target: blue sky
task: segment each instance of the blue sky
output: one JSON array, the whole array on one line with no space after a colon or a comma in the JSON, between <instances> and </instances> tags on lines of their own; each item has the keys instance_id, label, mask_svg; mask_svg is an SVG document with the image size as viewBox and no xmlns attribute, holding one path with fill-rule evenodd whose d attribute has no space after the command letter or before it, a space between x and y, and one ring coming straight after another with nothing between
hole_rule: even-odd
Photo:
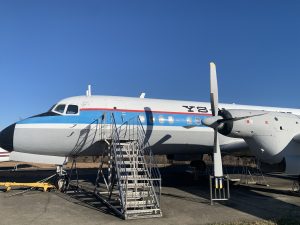
<instances>
[{"instance_id":1,"label":"blue sky","mask_svg":"<svg viewBox=\"0 0 300 225\"><path fill-rule=\"evenodd\" d=\"M146 97L205 101L209 101L209 61L216 61L219 80L221 102L300 108L299 98L300 70L300 1L252 0L209 0L205 1L179 0L122 0L118 1L82 0L0 0L0 76L1 88L0 129L20 119L45 111L57 101L66 97L84 94L88 84L93 84L93 94L111 95L138 96L143 90L147 93Z\"/></svg>"}]
</instances>

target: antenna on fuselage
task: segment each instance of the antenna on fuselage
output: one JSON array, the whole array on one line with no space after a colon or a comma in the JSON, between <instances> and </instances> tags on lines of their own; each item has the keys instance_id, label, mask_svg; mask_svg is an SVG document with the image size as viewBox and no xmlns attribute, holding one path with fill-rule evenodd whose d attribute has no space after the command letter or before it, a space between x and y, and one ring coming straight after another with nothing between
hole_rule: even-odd
<instances>
[{"instance_id":1,"label":"antenna on fuselage","mask_svg":"<svg viewBox=\"0 0 300 225\"><path fill-rule=\"evenodd\" d=\"M88 85L88 89L86 91L86 96L91 96L92 95L91 90L91 85Z\"/></svg>"},{"instance_id":2,"label":"antenna on fuselage","mask_svg":"<svg viewBox=\"0 0 300 225\"><path fill-rule=\"evenodd\" d=\"M141 93L139 98L145 98L146 93L142 92L144 93Z\"/></svg>"}]
</instances>

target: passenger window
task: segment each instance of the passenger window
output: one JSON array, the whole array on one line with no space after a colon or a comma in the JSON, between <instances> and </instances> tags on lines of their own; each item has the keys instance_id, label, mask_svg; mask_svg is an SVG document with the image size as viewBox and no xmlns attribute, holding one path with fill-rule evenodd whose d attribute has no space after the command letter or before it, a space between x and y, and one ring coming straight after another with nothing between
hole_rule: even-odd
<instances>
[{"instance_id":1,"label":"passenger window","mask_svg":"<svg viewBox=\"0 0 300 225\"><path fill-rule=\"evenodd\" d=\"M165 120L163 116L159 116L158 121L159 119L159 123L164 123Z\"/></svg>"},{"instance_id":2,"label":"passenger window","mask_svg":"<svg viewBox=\"0 0 300 225\"><path fill-rule=\"evenodd\" d=\"M173 116L168 116L168 121L171 125L172 124L174 123L174 119Z\"/></svg>"},{"instance_id":3,"label":"passenger window","mask_svg":"<svg viewBox=\"0 0 300 225\"><path fill-rule=\"evenodd\" d=\"M69 105L67 109L66 114L77 114L78 112L78 106L76 105Z\"/></svg>"},{"instance_id":4,"label":"passenger window","mask_svg":"<svg viewBox=\"0 0 300 225\"><path fill-rule=\"evenodd\" d=\"M195 118L195 122L197 125L201 125L201 118L197 117Z\"/></svg>"},{"instance_id":5,"label":"passenger window","mask_svg":"<svg viewBox=\"0 0 300 225\"><path fill-rule=\"evenodd\" d=\"M186 122L187 120L187 124L190 124L188 125L192 124L192 118L191 117L187 117Z\"/></svg>"},{"instance_id":6,"label":"passenger window","mask_svg":"<svg viewBox=\"0 0 300 225\"><path fill-rule=\"evenodd\" d=\"M66 105L64 104L63 104L56 106L57 107L53 110L56 112L60 113L64 113L64 110Z\"/></svg>"},{"instance_id":7,"label":"passenger window","mask_svg":"<svg viewBox=\"0 0 300 225\"><path fill-rule=\"evenodd\" d=\"M151 116L148 117L149 120L147 121L151 124L153 124L155 121L155 117Z\"/></svg>"},{"instance_id":8,"label":"passenger window","mask_svg":"<svg viewBox=\"0 0 300 225\"><path fill-rule=\"evenodd\" d=\"M142 123L146 122L145 121L145 117L143 115L139 115L139 118Z\"/></svg>"}]
</instances>

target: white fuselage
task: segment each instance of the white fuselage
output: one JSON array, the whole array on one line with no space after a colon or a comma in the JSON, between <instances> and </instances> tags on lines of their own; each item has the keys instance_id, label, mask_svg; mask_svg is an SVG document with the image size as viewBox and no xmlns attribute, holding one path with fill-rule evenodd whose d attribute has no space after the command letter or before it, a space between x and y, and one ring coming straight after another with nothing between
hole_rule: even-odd
<instances>
[{"instance_id":1,"label":"white fuselage","mask_svg":"<svg viewBox=\"0 0 300 225\"><path fill-rule=\"evenodd\" d=\"M136 98L105 96L79 96L64 99L59 102L47 113L43 114L20 121L15 125L13 140L13 150L21 152L46 155L67 156L74 154L79 155L99 155L103 149L101 143L101 135L99 129L99 118L104 114L114 113L116 124L119 125L135 117L139 116L145 130L147 140L150 144L155 154L201 154L211 152L213 144L213 130L201 124L202 119L211 115L210 104L203 102L199 102ZM220 104L219 108L232 109L244 109L274 111L289 113L300 115L300 110L294 109L251 106L231 104ZM222 150L231 151L243 150L247 148L247 144L241 139L231 138L220 135L220 142ZM104 124L109 125L110 121L108 118Z\"/></svg>"}]
</instances>

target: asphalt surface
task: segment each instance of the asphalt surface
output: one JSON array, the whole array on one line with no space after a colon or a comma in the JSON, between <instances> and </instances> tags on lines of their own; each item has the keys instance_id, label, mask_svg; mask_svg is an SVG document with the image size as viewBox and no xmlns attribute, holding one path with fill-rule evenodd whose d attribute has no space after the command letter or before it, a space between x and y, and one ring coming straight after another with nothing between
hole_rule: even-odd
<instances>
[{"instance_id":1,"label":"asphalt surface","mask_svg":"<svg viewBox=\"0 0 300 225\"><path fill-rule=\"evenodd\" d=\"M209 192L208 179L205 175L195 182L192 175L186 166L172 166L161 169L163 184L162 191L161 206L163 214L162 218L145 219L131 220L125 221L119 218L110 211L88 192L65 194L56 191L48 192L42 192L37 190L29 191L22 193L22 190L13 190L9 192L0 191L0 224L14 224L27 225L41 224L45 225L50 224L83 224L87 225L102 224L191 224L199 224L220 223L236 221L254 221L264 219L272 219L287 218L300 219L300 195L296 194L291 191L293 180L287 177L272 175L266 176L266 182L271 186L255 185L243 185L231 184L231 199L226 202L221 202L211 206L209 199ZM26 170L22 171L0 171L0 181L7 181L28 182L40 180L55 173L55 170ZM80 169L79 174L80 181L86 185L93 185L96 174L96 169ZM243 178L241 174L235 174L235 177Z\"/></svg>"}]
</instances>

